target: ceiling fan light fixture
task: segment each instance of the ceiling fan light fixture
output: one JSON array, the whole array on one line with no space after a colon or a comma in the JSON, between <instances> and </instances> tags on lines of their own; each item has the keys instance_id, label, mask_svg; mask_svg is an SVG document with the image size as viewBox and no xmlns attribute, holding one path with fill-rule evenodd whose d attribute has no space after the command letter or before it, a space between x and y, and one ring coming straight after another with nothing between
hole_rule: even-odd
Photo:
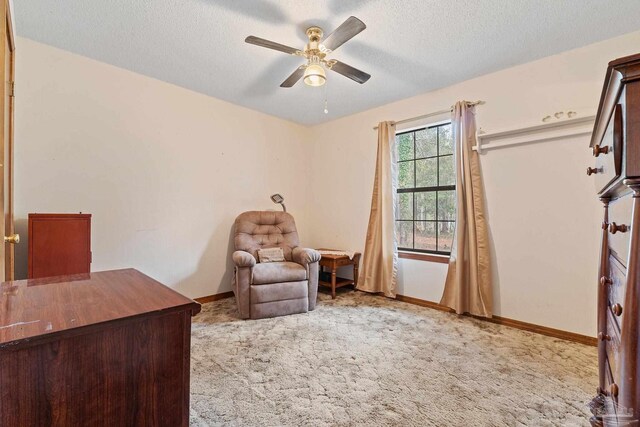
<instances>
[{"instance_id":1,"label":"ceiling fan light fixture","mask_svg":"<svg viewBox=\"0 0 640 427\"><path fill-rule=\"evenodd\" d=\"M306 85L314 87L323 86L326 82L326 69L330 70L361 84L365 83L371 76L364 72L334 59L326 59L327 55L334 53L336 49L366 29L366 25L358 18L351 16L337 28L327 37L323 40L324 32L320 27L314 26L307 28L306 34L309 41L302 50L251 35L245 38L246 43L300 57L305 59L307 63L300 66L279 85L283 88L292 88L299 80L303 80Z\"/></svg>"},{"instance_id":2,"label":"ceiling fan light fixture","mask_svg":"<svg viewBox=\"0 0 640 427\"><path fill-rule=\"evenodd\" d=\"M318 64L311 64L306 67L304 74L304 83L309 86L318 87L324 85L326 81L326 76L324 68Z\"/></svg>"}]
</instances>

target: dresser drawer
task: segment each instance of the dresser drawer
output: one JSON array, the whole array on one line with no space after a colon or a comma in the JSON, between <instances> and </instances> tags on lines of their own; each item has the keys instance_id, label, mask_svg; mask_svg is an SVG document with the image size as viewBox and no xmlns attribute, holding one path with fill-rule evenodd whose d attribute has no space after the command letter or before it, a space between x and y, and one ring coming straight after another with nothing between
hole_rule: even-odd
<instances>
[{"instance_id":1,"label":"dresser drawer","mask_svg":"<svg viewBox=\"0 0 640 427\"><path fill-rule=\"evenodd\" d=\"M617 421L617 399L612 396L610 392L613 383L615 383L612 377L612 372L609 365L609 361L608 359L605 368L605 405L604 403L605 414L602 414L602 420L605 426L614 426L619 427Z\"/></svg>"},{"instance_id":2,"label":"dresser drawer","mask_svg":"<svg viewBox=\"0 0 640 427\"><path fill-rule=\"evenodd\" d=\"M621 330L622 320L624 315L624 311L626 288L626 270L622 265L615 257L611 256L609 259L609 268L608 275L609 281L607 281L608 291L607 289L608 301L607 306L610 313L619 330Z\"/></svg>"},{"instance_id":3,"label":"dresser drawer","mask_svg":"<svg viewBox=\"0 0 640 427\"><path fill-rule=\"evenodd\" d=\"M586 171L589 175L593 174L597 192L600 193L614 180L621 175L622 161L622 134L622 107L618 104L615 108L604 135L600 143L591 148L595 157L595 168L590 168Z\"/></svg>"},{"instance_id":4,"label":"dresser drawer","mask_svg":"<svg viewBox=\"0 0 640 427\"><path fill-rule=\"evenodd\" d=\"M633 205L633 198L631 193L610 202L609 209L609 237L608 235L609 244L612 254L618 259L623 266L627 266L630 242L632 209Z\"/></svg>"},{"instance_id":5,"label":"dresser drawer","mask_svg":"<svg viewBox=\"0 0 640 427\"><path fill-rule=\"evenodd\" d=\"M619 367L620 345L620 331L612 313L609 309L607 312L607 331L605 339L606 341L606 351L611 371L613 382L614 382L620 378L619 371L618 372Z\"/></svg>"}]
</instances>

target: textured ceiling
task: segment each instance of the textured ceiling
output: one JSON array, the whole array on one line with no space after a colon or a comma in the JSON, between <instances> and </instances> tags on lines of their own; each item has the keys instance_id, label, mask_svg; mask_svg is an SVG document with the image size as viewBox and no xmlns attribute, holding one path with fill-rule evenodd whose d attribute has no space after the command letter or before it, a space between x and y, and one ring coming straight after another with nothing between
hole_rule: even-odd
<instances>
[{"instance_id":1,"label":"textured ceiling","mask_svg":"<svg viewBox=\"0 0 640 427\"><path fill-rule=\"evenodd\" d=\"M316 124L456 83L470 78L640 29L640 0L630 0L316 0L20 0L15 2L16 34L260 111L307 125ZM327 35L351 14L365 22L368 28L341 47L331 56L373 75L369 82L360 85L336 73L329 73L327 86L330 114L323 114L324 88L309 88L300 82L290 90L278 86L301 63L303 59L243 43L246 35L254 35L302 49L306 39L303 31L310 25L320 25Z\"/></svg>"}]
</instances>

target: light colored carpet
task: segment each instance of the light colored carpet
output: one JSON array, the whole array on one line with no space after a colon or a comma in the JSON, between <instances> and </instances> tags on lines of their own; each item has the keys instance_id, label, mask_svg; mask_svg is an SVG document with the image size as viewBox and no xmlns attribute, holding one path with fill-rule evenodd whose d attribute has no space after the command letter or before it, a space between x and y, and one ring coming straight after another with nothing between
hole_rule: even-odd
<instances>
[{"instance_id":1,"label":"light colored carpet","mask_svg":"<svg viewBox=\"0 0 640 427\"><path fill-rule=\"evenodd\" d=\"M237 319L234 298L203 305L203 310L194 320L192 338L191 426L555 426L587 426L589 414L586 405L597 387L597 356L594 348L358 292L347 292L332 301L328 295L320 294L318 308L311 313L254 321Z\"/></svg>"}]
</instances>

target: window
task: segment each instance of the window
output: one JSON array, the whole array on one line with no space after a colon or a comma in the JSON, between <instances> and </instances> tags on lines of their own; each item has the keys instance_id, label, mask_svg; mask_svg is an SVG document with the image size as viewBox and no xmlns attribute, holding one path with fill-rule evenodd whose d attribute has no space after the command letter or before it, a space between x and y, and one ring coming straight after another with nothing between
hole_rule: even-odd
<instances>
[{"instance_id":1,"label":"window","mask_svg":"<svg viewBox=\"0 0 640 427\"><path fill-rule=\"evenodd\" d=\"M455 225L456 204L455 187L455 171L453 153L453 143L451 123L445 123L409 131L397 133L396 140L398 151L398 190L396 212L396 232L399 250L447 255L450 255Z\"/></svg>"}]
</instances>

